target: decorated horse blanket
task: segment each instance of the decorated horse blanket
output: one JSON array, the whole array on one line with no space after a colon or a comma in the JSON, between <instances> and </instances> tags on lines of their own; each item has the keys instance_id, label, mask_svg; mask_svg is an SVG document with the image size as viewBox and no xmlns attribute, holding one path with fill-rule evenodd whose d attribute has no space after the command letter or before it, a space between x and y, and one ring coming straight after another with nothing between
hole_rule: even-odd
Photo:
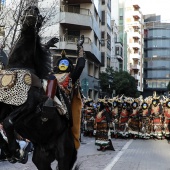
<instances>
[{"instance_id":1,"label":"decorated horse blanket","mask_svg":"<svg viewBox=\"0 0 170 170\"><path fill-rule=\"evenodd\" d=\"M16 70L12 71L8 70L0 70L0 102L6 103L7 104L19 106L26 102L28 96L28 92L31 86L32 82L32 78L31 73L27 70Z\"/></svg>"}]
</instances>

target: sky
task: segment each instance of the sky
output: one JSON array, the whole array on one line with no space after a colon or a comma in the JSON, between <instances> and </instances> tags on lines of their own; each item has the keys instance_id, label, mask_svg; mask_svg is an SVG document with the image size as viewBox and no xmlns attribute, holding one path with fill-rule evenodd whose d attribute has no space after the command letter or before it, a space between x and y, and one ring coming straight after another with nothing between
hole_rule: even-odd
<instances>
[{"instance_id":1,"label":"sky","mask_svg":"<svg viewBox=\"0 0 170 170\"><path fill-rule=\"evenodd\" d=\"M161 15L161 20L166 22L170 22L170 4L169 6L170 0L135 0L139 2L139 5L143 14L152 14Z\"/></svg>"}]
</instances>

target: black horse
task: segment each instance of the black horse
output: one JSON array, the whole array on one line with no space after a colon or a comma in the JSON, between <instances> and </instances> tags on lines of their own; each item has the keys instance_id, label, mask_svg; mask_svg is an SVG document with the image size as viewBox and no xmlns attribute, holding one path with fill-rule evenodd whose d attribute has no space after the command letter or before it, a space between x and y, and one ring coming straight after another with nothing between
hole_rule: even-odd
<instances>
[{"instance_id":1,"label":"black horse","mask_svg":"<svg viewBox=\"0 0 170 170\"><path fill-rule=\"evenodd\" d=\"M51 170L51 164L54 160L58 160L58 170L71 170L77 158L77 151L75 148L73 136L67 119L60 115L57 109L51 111L49 107L48 118L44 116L43 109L43 105L48 99L42 86L41 80L47 78L50 71L50 59L48 50L41 45L40 38L38 34L43 22L43 18L40 14L38 8L34 6L29 6L24 12L22 18L22 27L20 36L10 54L8 65L6 70L1 71L1 82L4 86L0 86L0 93L4 95L3 90L7 92L5 97L0 99L0 122L2 122L8 139L8 144L0 137L0 145L5 152L6 156L12 160L21 161L22 156L20 153L19 147L14 134L15 131L20 134L24 138L29 139L34 145L33 162L39 170ZM6 77L12 80L6 82Z\"/></svg>"}]
</instances>

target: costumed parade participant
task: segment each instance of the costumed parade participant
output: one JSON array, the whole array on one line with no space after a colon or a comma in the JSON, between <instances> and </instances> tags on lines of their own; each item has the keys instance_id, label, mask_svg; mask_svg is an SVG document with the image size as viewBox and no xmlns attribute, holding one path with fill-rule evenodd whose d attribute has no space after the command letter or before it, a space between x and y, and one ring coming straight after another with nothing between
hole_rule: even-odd
<instances>
[{"instance_id":1,"label":"costumed parade participant","mask_svg":"<svg viewBox=\"0 0 170 170\"><path fill-rule=\"evenodd\" d=\"M161 96L157 97L156 94L156 92L154 92L151 106L151 113L150 117L151 121L151 134L152 136L157 138L160 139L162 138L162 129L163 125L162 120L162 115L163 109L159 99L160 97Z\"/></svg>"},{"instance_id":2,"label":"costumed parade participant","mask_svg":"<svg viewBox=\"0 0 170 170\"><path fill-rule=\"evenodd\" d=\"M123 94L122 96L118 97L120 96L113 97L113 99L109 99L112 103L112 114L113 118L112 125L113 125L112 136L113 137L117 138L118 137L118 133L119 119L120 113L122 109L122 102Z\"/></svg>"},{"instance_id":3,"label":"costumed parade participant","mask_svg":"<svg viewBox=\"0 0 170 170\"><path fill-rule=\"evenodd\" d=\"M163 102L162 100L163 104L163 120L164 118L163 127L163 135L167 138L169 138L170 136L170 98L168 97L163 96Z\"/></svg>"},{"instance_id":4,"label":"costumed parade participant","mask_svg":"<svg viewBox=\"0 0 170 170\"><path fill-rule=\"evenodd\" d=\"M92 99L91 98L87 98L84 102L84 112L83 116L84 118L84 136L93 136L94 128L94 123L96 122L94 122L96 114L96 109L94 105L92 104L94 104Z\"/></svg>"},{"instance_id":5,"label":"costumed parade participant","mask_svg":"<svg viewBox=\"0 0 170 170\"><path fill-rule=\"evenodd\" d=\"M56 106L61 115L65 116L66 119L68 119L69 124L72 128L72 132L74 137L75 146L77 150L78 149L80 145L80 129L82 102L81 96L79 88L79 79L82 72L85 66L85 54L83 48L84 39L84 35L82 35L80 40L79 40L77 44L78 50L78 55L76 64L75 69L72 62L66 55L65 51L63 50L61 54L61 58L57 61L57 65L54 68L54 74L50 75L50 79L48 82L47 87L46 94L56 102ZM56 88L58 84L60 88ZM58 94L58 96L54 95Z\"/></svg>"},{"instance_id":6,"label":"costumed parade participant","mask_svg":"<svg viewBox=\"0 0 170 170\"><path fill-rule=\"evenodd\" d=\"M128 126L128 121L130 113L130 106L131 98L129 97L123 96L122 107L120 114L119 120L118 135L118 136L123 137L129 137Z\"/></svg>"},{"instance_id":7,"label":"costumed parade participant","mask_svg":"<svg viewBox=\"0 0 170 170\"><path fill-rule=\"evenodd\" d=\"M108 99L99 99L98 102L100 104L99 111L96 116L96 129L95 144L101 148L97 149L98 151L113 150L114 152L114 148L111 139L111 131L110 127L112 123L112 106L108 101Z\"/></svg>"},{"instance_id":8,"label":"costumed parade participant","mask_svg":"<svg viewBox=\"0 0 170 170\"><path fill-rule=\"evenodd\" d=\"M141 106L140 105L141 98L135 98L133 99L132 100L131 105L131 109L128 122L129 134L130 136L134 138L139 137L140 125L140 113L139 111Z\"/></svg>"},{"instance_id":9,"label":"costumed parade participant","mask_svg":"<svg viewBox=\"0 0 170 170\"><path fill-rule=\"evenodd\" d=\"M141 120L140 124L141 122L140 129L140 137L145 139L149 139L150 137L151 130L150 121L150 107L152 100L152 98L148 97L142 100L142 102L140 111L139 111L141 116Z\"/></svg>"}]
</instances>

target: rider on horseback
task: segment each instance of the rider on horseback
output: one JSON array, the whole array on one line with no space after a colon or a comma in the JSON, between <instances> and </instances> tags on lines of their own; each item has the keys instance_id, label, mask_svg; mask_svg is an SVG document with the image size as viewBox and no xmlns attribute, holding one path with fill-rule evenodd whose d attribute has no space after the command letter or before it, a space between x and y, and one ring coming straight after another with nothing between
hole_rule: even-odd
<instances>
[{"instance_id":1,"label":"rider on horseback","mask_svg":"<svg viewBox=\"0 0 170 170\"><path fill-rule=\"evenodd\" d=\"M65 117L69 120L69 124L72 128L75 144L76 149L78 149L80 145L79 139L80 137L80 120L82 104L81 97L79 89L79 81L78 81L83 70L85 65L85 60L84 56L85 56L83 48L84 39L84 35L82 35L80 40L79 40L77 44L78 50L78 54L76 66L74 69L74 67L71 60L70 59L66 57L66 56L64 49L61 54L62 55L54 69L54 74L50 75L49 78L46 91L47 96L53 99L57 108L61 115L65 115ZM44 110L50 106L50 99L45 103L44 108ZM60 88L55 89L58 84ZM47 112L47 115L47 120L48 118Z\"/></svg>"}]
</instances>

